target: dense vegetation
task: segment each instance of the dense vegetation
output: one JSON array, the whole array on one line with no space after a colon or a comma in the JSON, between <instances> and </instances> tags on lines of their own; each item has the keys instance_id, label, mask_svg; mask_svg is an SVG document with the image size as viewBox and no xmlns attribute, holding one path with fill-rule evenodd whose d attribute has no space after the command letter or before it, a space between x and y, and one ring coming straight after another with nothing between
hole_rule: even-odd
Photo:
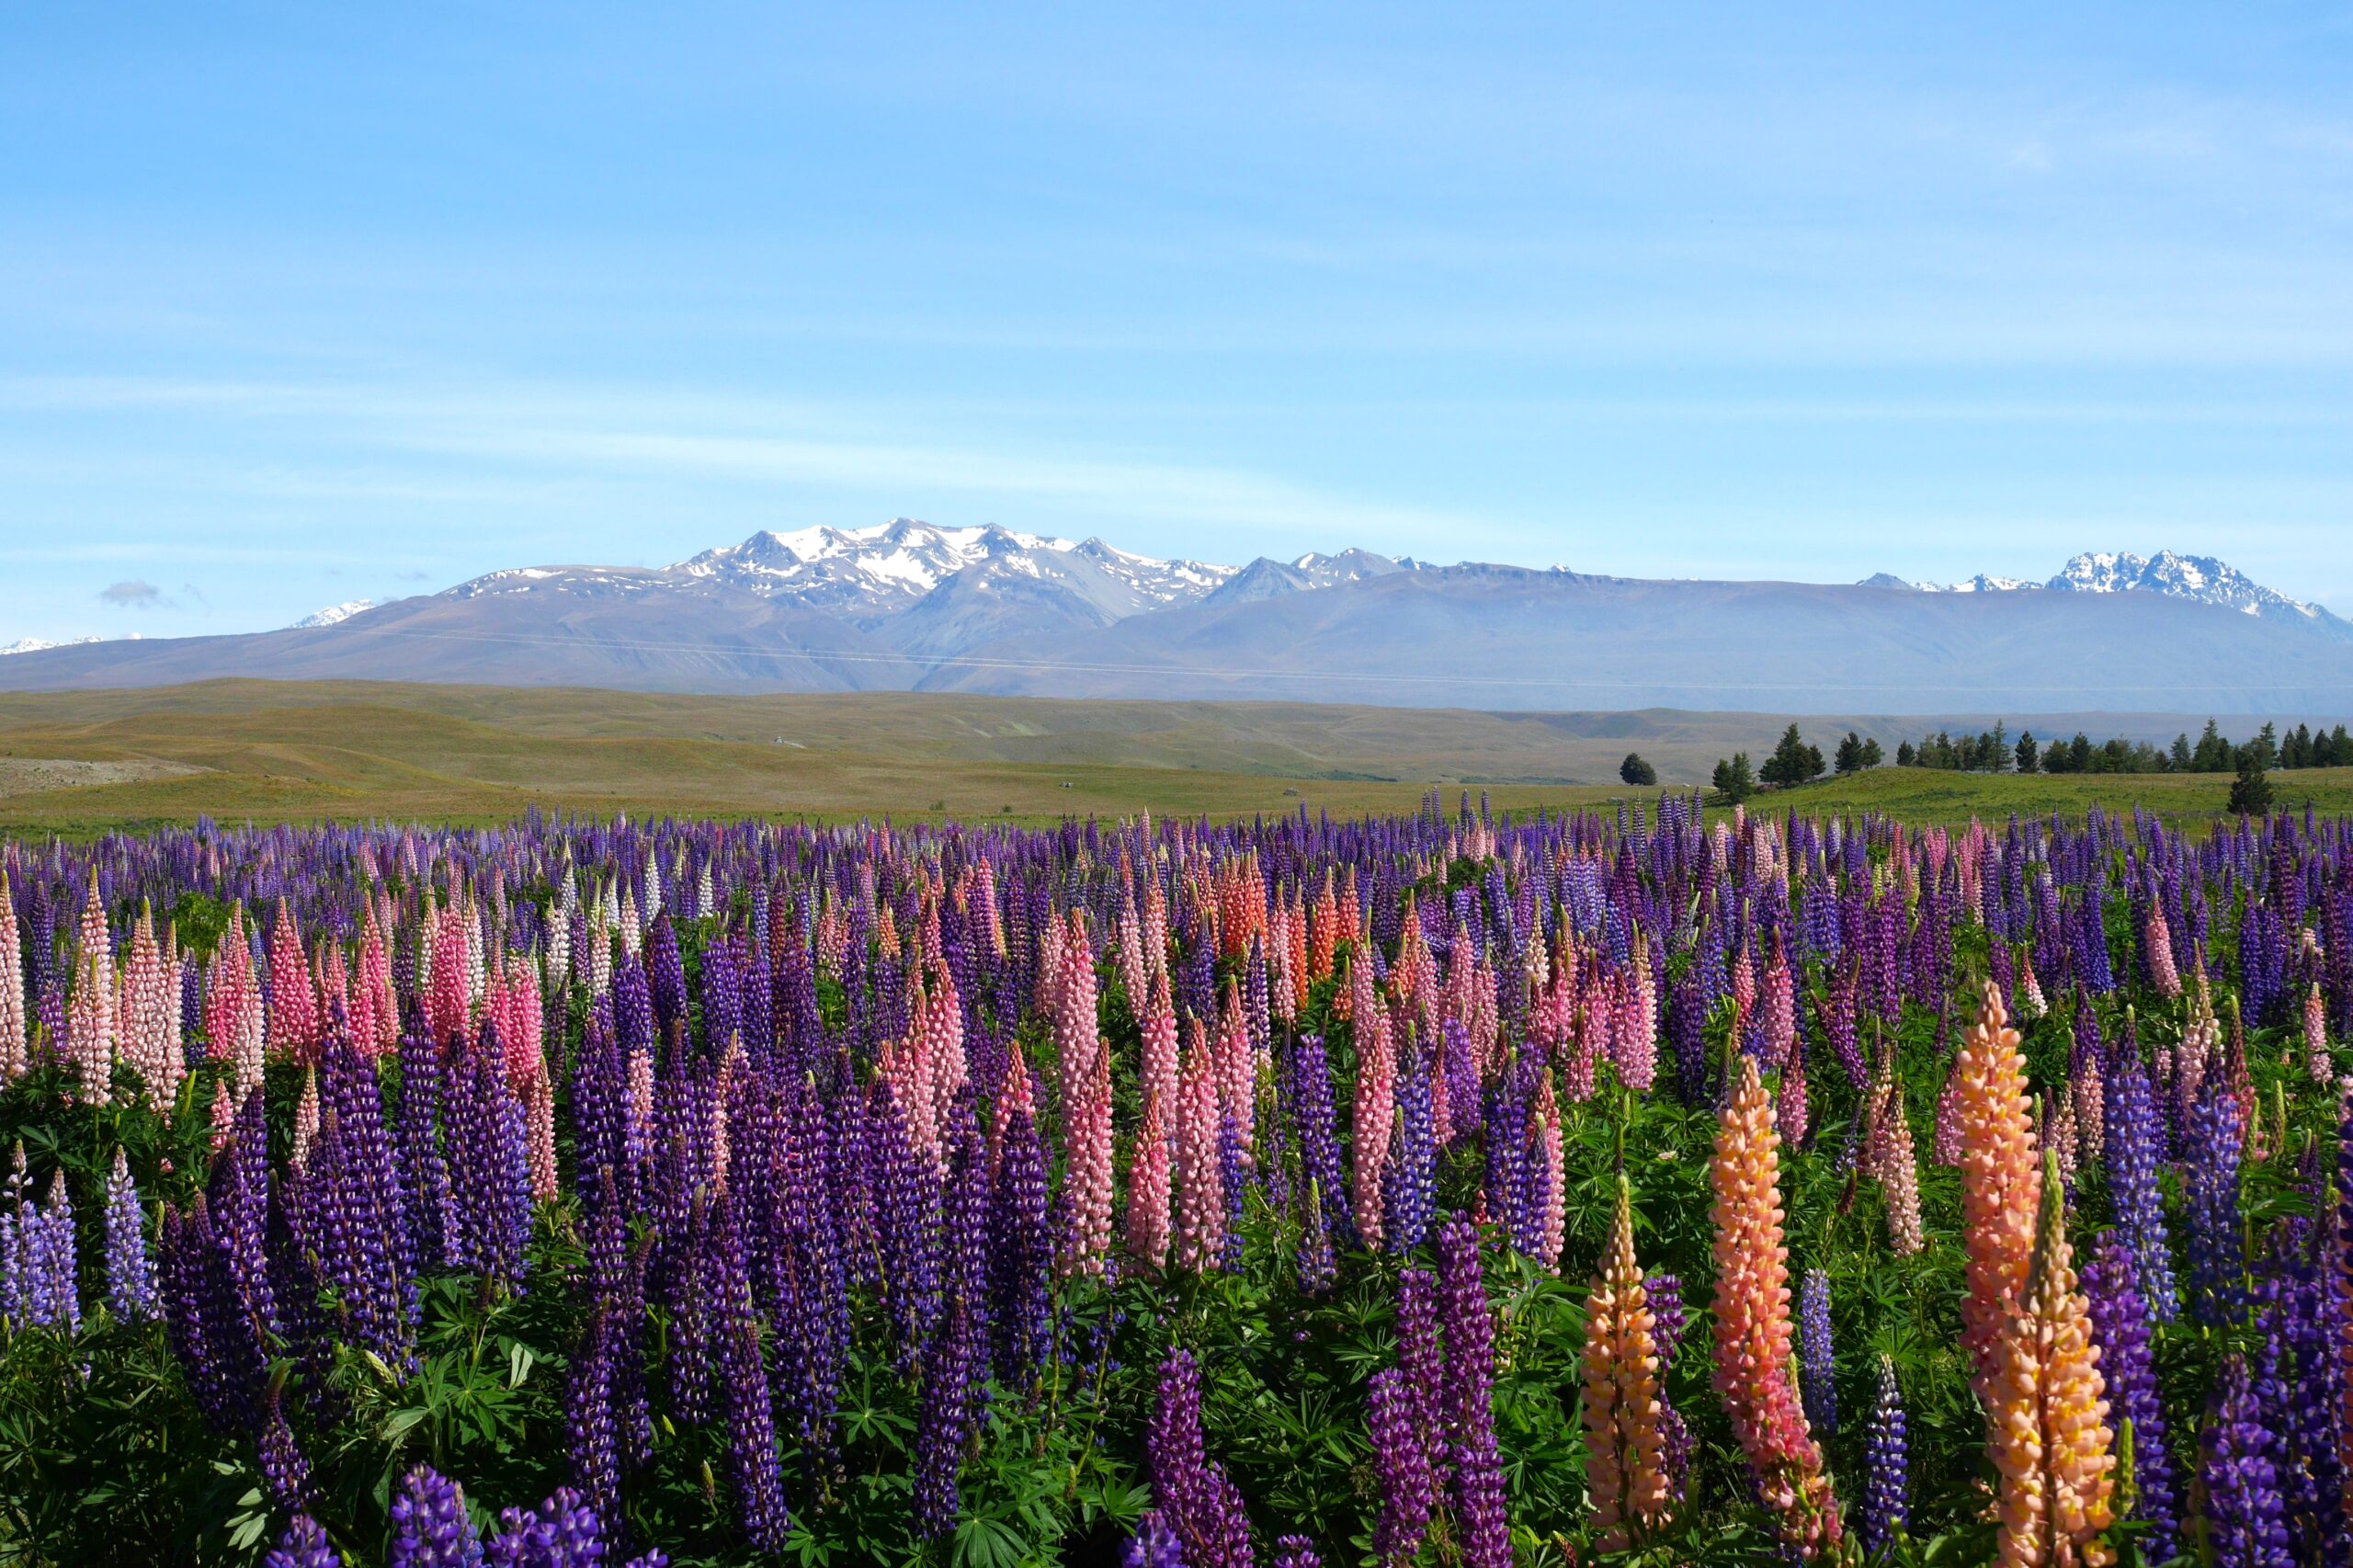
<instances>
[{"instance_id":1,"label":"dense vegetation","mask_svg":"<svg viewBox=\"0 0 2353 1568\"><path fill-rule=\"evenodd\" d=\"M24 1151L0 1205L0 1562L415 1562L482 1528L493 1562L1014 1562L1563 1563L1620 1552L1654 1562L1773 1562L1787 1551L1910 1561L2345 1560L2336 1043L2353 1022L2353 829L2260 813L2188 838L2149 816L1916 830L1881 817L1702 819L1673 795L1648 812L1491 820L1465 803L1405 818L882 829L529 820L498 831L217 829L7 847L0 862L0 1131Z\"/></svg>"}]
</instances>

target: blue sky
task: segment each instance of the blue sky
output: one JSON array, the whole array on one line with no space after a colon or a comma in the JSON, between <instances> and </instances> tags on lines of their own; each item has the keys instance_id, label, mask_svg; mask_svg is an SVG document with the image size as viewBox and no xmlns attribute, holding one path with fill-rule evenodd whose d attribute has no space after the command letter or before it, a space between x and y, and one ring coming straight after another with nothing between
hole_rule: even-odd
<instances>
[{"instance_id":1,"label":"blue sky","mask_svg":"<svg viewBox=\"0 0 2353 1568\"><path fill-rule=\"evenodd\" d=\"M2081 548L2215 552L2277 587L2353 614L2353 15L2342 6L1596 7L759 7L16 6L0 24L0 639L255 630L344 600L433 590L490 568L560 560L658 564L768 526L988 522L1227 562L1347 546L1640 574L1803 577L2044 575Z\"/></svg>"}]
</instances>

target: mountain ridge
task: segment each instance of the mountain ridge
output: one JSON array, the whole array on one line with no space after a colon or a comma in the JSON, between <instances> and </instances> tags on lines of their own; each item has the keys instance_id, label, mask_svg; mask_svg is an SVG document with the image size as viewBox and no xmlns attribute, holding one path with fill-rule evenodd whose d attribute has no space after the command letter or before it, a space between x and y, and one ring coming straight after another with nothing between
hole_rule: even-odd
<instances>
[{"instance_id":1,"label":"mountain ridge","mask_svg":"<svg viewBox=\"0 0 2353 1568\"><path fill-rule=\"evenodd\" d=\"M1094 539L1070 541L989 526L950 529L900 517L870 528L763 532L665 567L539 566L495 571L449 588L273 632L33 649L0 659L0 688L65 689L168 685L217 677L412 680L708 693L926 691L1017 696L1204 697L1507 709L1690 707L1782 710L1826 705L1884 711L2177 707L2300 714L2341 706L2353 687L2353 627L2258 585L2211 557L2078 555L2047 585L1982 577L1959 589L1928 590L1884 574L1858 585L1643 579L1471 561L1446 567L1361 551L1256 560L1242 567L1137 555Z\"/></svg>"}]
</instances>

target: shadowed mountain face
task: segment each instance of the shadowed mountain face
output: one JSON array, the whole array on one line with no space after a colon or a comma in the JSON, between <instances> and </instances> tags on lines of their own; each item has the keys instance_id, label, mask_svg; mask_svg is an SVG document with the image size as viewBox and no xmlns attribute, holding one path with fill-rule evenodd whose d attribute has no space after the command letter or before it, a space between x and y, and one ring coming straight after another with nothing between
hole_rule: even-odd
<instances>
[{"instance_id":1,"label":"shadowed mountain face","mask_svg":"<svg viewBox=\"0 0 2353 1568\"><path fill-rule=\"evenodd\" d=\"M944 529L902 518L876 528L764 535L662 570L560 566L500 572L439 594L356 610L331 623L235 637L84 643L0 657L0 687L28 690L166 685L225 676L426 681L713 693L926 690L1046 697L1253 699L1507 710L1693 707L1756 711L2188 710L2293 714L2341 710L2353 688L2353 642L2343 621L2259 587L2219 562L2188 558L2079 557L2043 592L1986 581L1967 592L1926 592L1885 575L1858 585L1636 580L1478 564L1437 568L1355 551L1232 569L987 528Z\"/></svg>"}]
</instances>

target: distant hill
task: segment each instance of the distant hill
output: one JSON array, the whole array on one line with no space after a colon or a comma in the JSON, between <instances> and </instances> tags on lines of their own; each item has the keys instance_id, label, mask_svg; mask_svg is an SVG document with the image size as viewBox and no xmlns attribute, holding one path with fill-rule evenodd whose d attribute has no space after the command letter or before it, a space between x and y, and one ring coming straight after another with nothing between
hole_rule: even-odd
<instances>
[{"instance_id":1,"label":"distant hill","mask_svg":"<svg viewBox=\"0 0 2353 1568\"><path fill-rule=\"evenodd\" d=\"M1685 708L1866 712L2191 710L2302 717L2353 707L2353 626L2204 557L2083 554L2042 585L1982 576L1957 589L1928 589L1883 574L1859 585L1631 579L1473 562L1442 568L1358 551L1231 566L1138 556L1093 539L1074 543L994 528L942 528L904 517L868 529L765 533L663 569L546 565L498 572L438 594L339 611L283 631L237 636L90 642L0 655L0 689L52 690L168 685L223 677L393 680L703 693L922 691L1050 697L1241 699L1498 710Z\"/></svg>"}]
</instances>

